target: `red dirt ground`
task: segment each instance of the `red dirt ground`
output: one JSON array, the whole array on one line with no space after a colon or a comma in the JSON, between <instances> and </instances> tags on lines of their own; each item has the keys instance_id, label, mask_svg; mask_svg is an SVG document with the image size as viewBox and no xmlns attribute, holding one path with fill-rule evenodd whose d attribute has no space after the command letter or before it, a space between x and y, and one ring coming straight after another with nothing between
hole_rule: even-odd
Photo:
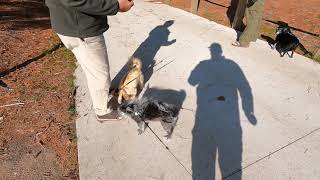
<instances>
[{"instance_id":1,"label":"red dirt ground","mask_svg":"<svg viewBox=\"0 0 320 180\"><path fill-rule=\"evenodd\" d=\"M12 90L4 88L0 88L0 179L78 179L77 147L76 142L74 115L73 84L73 72L75 67L73 56L67 51L63 47L51 54L47 53L45 57L32 59L54 45L59 43L58 39L51 30L48 12L43 0L0 0L0 85L4 87L8 85ZM16 103L21 101L25 105L6 107L1 106ZM19 69L13 68L17 66L21 67Z\"/></svg>"},{"instance_id":2,"label":"red dirt ground","mask_svg":"<svg viewBox=\"0 0 320 180\"><path fill-rule=\"evenodd\" d=\"M275 30L276 24L271 22L283 21L288 23L292 27L298 29L292 32L297 35L303 44L307 49L313 53L319 52L320 46L319 47L320 41L320 13L319 9L320 5L320 0L310 0L306 1L296 0L283 0L279 1L271 0L265 0L265 4L264 19L260 32L264 35L274 38L275 34ZM227 13L230 14L234 13L238 0L200 0L200 5L198 14L211 20L230 27L230 21ZM189 11L190 9L191 0L163 0L164 2L176 7Z\"/></svg>"}]
</instances>

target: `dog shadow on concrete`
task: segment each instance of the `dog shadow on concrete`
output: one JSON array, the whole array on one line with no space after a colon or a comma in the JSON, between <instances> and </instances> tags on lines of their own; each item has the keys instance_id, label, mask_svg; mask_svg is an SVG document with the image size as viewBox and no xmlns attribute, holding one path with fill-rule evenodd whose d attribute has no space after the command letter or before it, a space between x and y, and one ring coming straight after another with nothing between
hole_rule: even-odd
<instances>
[{"instance_id":1,"label":"dog shadow on concrete","mask_svg":"<svg viewBox=\"0 0 320 180\"><path fill-rule=\"evenodd\" d=\"M249 122L253 125L257 125L257 120L254 115L253 97L250 85L240 67L233 61L224 57L221 46L217 43L213 43L210 48L211 54L211 58L200 62L191 73L188 81L192 86L196 86L197 90L197 104L195 125L192 131L193 136L192 147L192 170L194 178L198 180L206 180L215 178L215 171L217 166L216 161L219 165L221 174L223 179L231 175L235 179L241 179L241 168L243 147L242 138L242 129L240 124L239 103L241 98L241 107Z\"/></svg>"},{"instance_id":2,"label":"dog shadow on concrete","mask_svg":"<svg viewBox=\"0 0 320 180\"><path fill-rule=\"evenodd\" d=\"M145 97L159 100L166 103L171 104L176 106L178 110L178 112L179 114L182 107L182 105L186 97L186 93L185 90L162 89L163 88L154 87L150 88L148 86L143 94L143 97ZM167 125L165 125L161 122L162 127L163 127L165 130ZM178 119L177 122L178 124L181 119ZM174 133L174 128L173 130L173 135Z\"/></svg>"},{"instance_id":3,"label":"dog shadow on concrete","mask_svg":"<svg viewBox=\"0 0 320 180\"><path fill-rule=\"evenodd\" d=\"M182 89L178 91L179 90L167 89L163 89L156 87L149 88L149 86L143 94L143 97L154 98L162 101L167 103L175 105L178 109L182 109L182 105L186 97L186 93L184 89L183 91Z\"/></svg>"},{"instance_id":4,"label":"dog shadow on concrete","mask_svg":"<svg viewBox=\"0 0 320 180\"><path fill-rule=\"evenodd\" d=\"M168 40L170 33L169 29L168 28L174 24L174 20L170 20L165 22L163 22L165 23L156 27L150 32L148 37L140 45L133 54L132 56L141 59L143 66L142 70L144 73L144 77L145 83L150 79L153 73L153 66L155 65L156 61L155 62L155 57L160 48L164 46L169 46L176 42L176 40L175 39L170 41ZM125 65L119 72L112 81L112 87L117 87L117 86L121 80L121 79L129 70L127 66Z\"/></svg>"}]
</instances>

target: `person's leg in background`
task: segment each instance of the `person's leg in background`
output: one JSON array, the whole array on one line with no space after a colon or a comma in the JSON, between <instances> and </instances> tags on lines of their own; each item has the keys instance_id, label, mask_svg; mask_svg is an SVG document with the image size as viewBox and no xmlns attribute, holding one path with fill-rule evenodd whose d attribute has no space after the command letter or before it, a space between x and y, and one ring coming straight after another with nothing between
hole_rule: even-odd
<instances>
[{"instance_id":1,"label":"person's leg in background","mask_svg":"<svg viewBox=\"0 0 320 180\"><path fill-rule=\"evenodd\" d=\"M237 6L234 18L232 24L232 28L234 28L236 30L241 31L244 26L243 21L243 20L247 6L247 0L239 0Z\"/></svg>"},{"instance_id":2,"label":"person's leg in background","mask_svg":"<svg viewBox=\"0 0 320 180\"><path fill-rule=\"evenodd\" d=\"M246 21L246 27L244 31L241 35L239 39L240 46L244 46L242 47L249 46L250 41L256 41L257 37L258 38L263 14L264 4L264 0L259 0L256 2L251 6L247 8L245 13Z\"/></svg>"},{"instance_id":3,"label":"person's leg in background","mask_svg":"<svg viewBox=\"0 0 320 180\"><path fill-rule=\"evenodd\" d=\"M259 32L263 15L264 4L264 0L258 0L256 1L252 1L247 3L249 4L245 12L246 23L246 27L244 31L241 35L239 39L240 40L233 43L232 44L233 46L242 47L248 47L251 41L256 41L259 35ZM240 19L238 18L239 19L234 19L238 22L234 22L234 28L238 28L237 27L235 27L240 25ZM245 4L241 3L243 1L239 1L239 6L240 5L242 6ZM241 10L238 10L242 8L243 7L238 7L237 12Z\"/></svg>"},{"instance_id":4,"label":"person's leg in background","mask_svg":"<svg viewBox=\"0 0 320 180\"><path fill-rule=\"evenodd\" d=\"M98 117L98 120L111 119L115 119L114 115L108 116L113 111L108 108L109 94L109 90L111 82L109 70L109 66L107 50L104 37L103 35L81 39L80 38L58 35L67 48L71 50L74 54L78 62L83 70L87 80L88 87L91 97L94 111Z\"/></svg>"}]
</instances>

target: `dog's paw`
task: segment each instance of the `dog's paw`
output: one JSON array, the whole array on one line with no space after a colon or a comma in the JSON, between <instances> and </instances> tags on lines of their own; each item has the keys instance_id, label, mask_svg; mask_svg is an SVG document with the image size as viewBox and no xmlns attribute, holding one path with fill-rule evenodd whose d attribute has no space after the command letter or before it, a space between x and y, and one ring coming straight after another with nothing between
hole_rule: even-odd
<instances>
[{"instance_id":1,"label":"dog's paw","mask_svg":"<svg viewBox=\"0 0 320 180\"><path fill-rule=\"evenodd\" d=\"M140 129L138 129L138 135L139 135L143 134L144 130Z\"/></svg>"},{"instance_id":2,"label":"dog's paw","mask_svg":"<svg viewBox=\"0 0 320 180\"><path fill-rule=\"evenodd\" d=\"M172 135L170 134L166 135L164 137L168 142L170 140Z\"/></svg>"},{"instance_id":3,"label":"dog's paw","mask_svg":"<svg viewBox=\"0 0 320 180\"><path fill-rule=\"evenodd\" d=\"M166 144L171 142L172 141L171 137L167 137L167 135L165 136L163 136L162 141Z\"/></svg>"}]
</instances>

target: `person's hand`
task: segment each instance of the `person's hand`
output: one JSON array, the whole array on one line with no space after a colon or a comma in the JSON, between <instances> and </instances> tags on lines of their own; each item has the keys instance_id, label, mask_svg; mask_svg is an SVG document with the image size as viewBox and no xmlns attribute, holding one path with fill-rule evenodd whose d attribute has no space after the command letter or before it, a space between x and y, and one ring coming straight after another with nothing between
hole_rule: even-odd
<instances>
[{"instance_id":1,"label":"person's hand","mask_svg":"<svg viewBox=\"0 0 320 180\"><path fill-rule=\"evenodd\" d=\"M165 42L161 45L165 46L169 46L175 43L176 41L176 39L173 39L173 40Z\"/></svg>"},{"instance_id":2,"label":"person's hand","mask_svg":"<svg viewBox=\"0 0 320 180\"><path fill-rule=\"evenodd\" d=\"M125 12L129 11L134 4L134 1L132 0L118 0L119 4L119 12Z\"/></svg>"},{"instance_id":3,"label":"person's hand","mask_svg":"<svg viewBox=\"0 0 320 180\"><path fill-rule=\"evenodd\" d=\"M168 42L171 44L172 44L176 43L176 39L174 39Z\"/></svg>"},{"instance_id":4,"label":"person's hand","mask_svg":"<svg viewBox=\"0 0 320 180\"><path fill-rule=\"evenodd\" d=\"M257 120L254 114L253 113L253 112L249 113L246 113L246 115L249 121L252 125L256 125L257 124Z\"/></svg>"}]
</instances>

